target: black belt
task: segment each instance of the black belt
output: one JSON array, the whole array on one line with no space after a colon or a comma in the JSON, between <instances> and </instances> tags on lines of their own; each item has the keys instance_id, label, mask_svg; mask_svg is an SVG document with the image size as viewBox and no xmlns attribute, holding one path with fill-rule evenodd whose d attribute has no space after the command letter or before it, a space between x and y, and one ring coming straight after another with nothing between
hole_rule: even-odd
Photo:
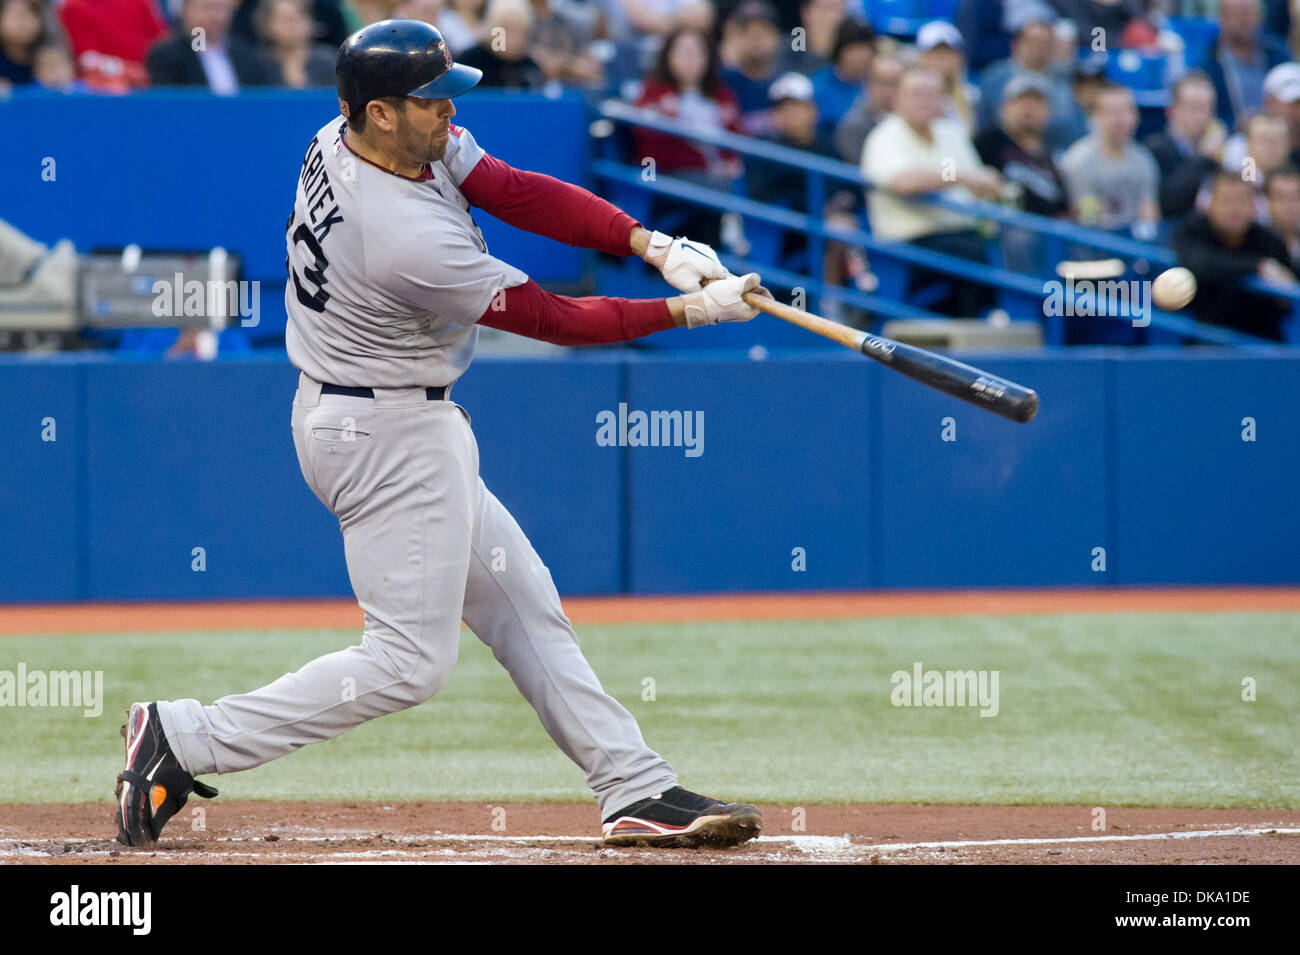
<instances>
[{"instance_id":1,"label":"black belt","mask_svg":"<svg viewBox=\"0 0 1300 955\"><path fill-rule=\"evenodd\" d=\"M321 394L330 394L374 399L374 390L367 387L353 387L324 383L321 387ZM446 386L430 386L425 388L427 400L445 400L448 390Z\"/></svg>"}]
</instances>

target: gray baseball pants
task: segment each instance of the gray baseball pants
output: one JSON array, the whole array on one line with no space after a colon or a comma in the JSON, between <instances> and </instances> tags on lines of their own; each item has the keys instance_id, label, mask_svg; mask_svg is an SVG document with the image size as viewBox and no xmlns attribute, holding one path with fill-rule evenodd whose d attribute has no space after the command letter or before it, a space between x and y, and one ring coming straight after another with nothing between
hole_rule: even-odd
<instances>
[{"instance_id":1,"label":"gray baseball pants","mask_svg":"<svg viewBox=\"0 0 1300 955\"><path fill-rule=\"evenodd\" d=\"M309 743L336 737L363 722L428 701L445 683L456 661L462 620L495 654L556 744L584 771L603 816L677 784L673 768L645 744L634 718L604 691L581 651L549 572L513 518L481 481L477 446L466 411L450 400L428 400L423 388L375 389L374 399L320 393L321 384L302 373L293 406L292 427L300 468L311 489L339 520L351 584L365 617L361 644L322 656L260 689L222 698L207 707L192 699L158 702L164 732L183 767L194 776L252 769Z\"/></svg>"}]
</instances>

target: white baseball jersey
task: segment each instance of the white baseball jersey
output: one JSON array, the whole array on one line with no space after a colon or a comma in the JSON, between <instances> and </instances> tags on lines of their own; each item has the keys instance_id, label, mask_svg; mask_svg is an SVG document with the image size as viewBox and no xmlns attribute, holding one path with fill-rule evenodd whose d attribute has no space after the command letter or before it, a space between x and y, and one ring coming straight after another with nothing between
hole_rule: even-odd
<instances>
[{"instance_id":1,"label":"white baseball jersey","mask_svg":"<svg viewBox=\"0 0 1300 955\"><path fill-rule=\"evenodd\" d=\"M451 385L469 366L477 339L477 321L498 291L526 283L524 272L490 255L459 187L484 153L466 129L452 125L444 158L430 165L431 178L417 181L380 169L353 153L342 141L347 122L339 116L315 134L303 162L293 212L287 227L286 343L290 362L316 380L345 386L390 387Z\"/></svg>"}]
</instances>

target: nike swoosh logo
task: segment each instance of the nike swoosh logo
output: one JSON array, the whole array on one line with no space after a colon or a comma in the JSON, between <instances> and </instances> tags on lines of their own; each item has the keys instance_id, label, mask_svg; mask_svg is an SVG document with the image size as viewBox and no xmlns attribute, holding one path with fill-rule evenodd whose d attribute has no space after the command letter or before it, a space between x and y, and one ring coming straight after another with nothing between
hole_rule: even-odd
<instances>
[{"instance_id":1,"label":"nike swoosh logo","mask_svg":"<svg viewBox=\"0 0 1300 955\"><path fill-rule=\"evenodd\" d=\"M707 254L696 248L688 244L683 242L681 246L684 249L688 249L696 252L704 257L709 258Z\"/></svg>"}]
</instances>

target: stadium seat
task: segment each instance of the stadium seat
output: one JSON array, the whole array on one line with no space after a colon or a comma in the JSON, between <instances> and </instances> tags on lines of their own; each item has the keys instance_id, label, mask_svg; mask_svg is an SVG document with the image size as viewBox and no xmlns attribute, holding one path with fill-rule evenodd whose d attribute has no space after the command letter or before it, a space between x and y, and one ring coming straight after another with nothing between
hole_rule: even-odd
<instances>
[{"instance_id":1,"label":"stadium seat","mask_svg":"<svg viewBox=\"0 0 1300 955\"><path fill-rule=\"evenodd\" d=\"M1218 36L1218 25L1215 21L1199 18L1170 16L1168 20L1168 27L1182 39L1184 44L1184 59L1188 68L1194 68L1202 64L1207 58Z\"/></svg>"},{"instance_id":2,"label":"stadium seat","mask_svg":"<svg viewBox=\"0 0 1300 955\"><path fill-rule=\"evenodd\" d=\"M902 37L913 37L921 25L936 15L932 13L933 0L867 0L866 7L870 24L879 33Z\"/></svg>"},{"instance_id":3,"label":"stadium seat","mask_svg":"<svg viewBox=\"0 0 1300 955\"><path fill-rule=\"evenodd\" d=\"M1165 53L1148 54L1133 50L1123 50L1112 53L1106 58L1105 69L1106 76L1114 82L1128 87L1133 90L1136 103L1141 107L1153 107L1167 105L1168 93L1165 83L1170 61Z\"/></svg>"},{"instance_id":4,"label":"stadium seat","mask_svg":"<svg viewBox=\"0 0 1300 955\"><path fill-rule=\"evenodd\" d=\"M910 263L892 256L872 253L870 260L870 268L878 283L874 291L876 295L928 310L935 304L944 300L951 292L950 282L944 281L928 285L909 294L912 267Z\"/></svg>"}]
</instances>

